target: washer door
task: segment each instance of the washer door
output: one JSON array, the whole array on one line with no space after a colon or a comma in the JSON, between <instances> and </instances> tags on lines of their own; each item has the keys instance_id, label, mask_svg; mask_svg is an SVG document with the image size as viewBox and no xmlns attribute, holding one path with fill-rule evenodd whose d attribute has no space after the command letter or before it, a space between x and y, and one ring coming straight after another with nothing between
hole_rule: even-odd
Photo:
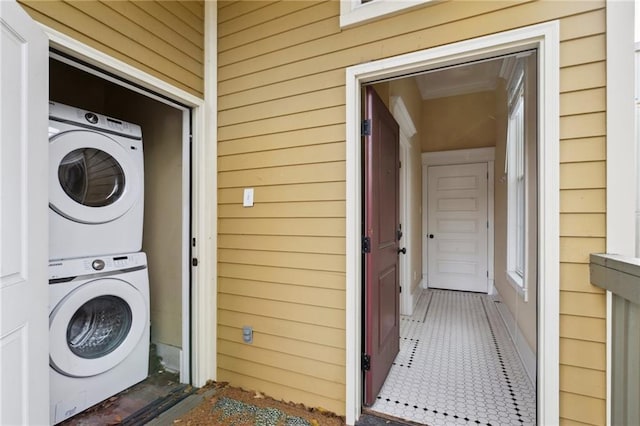
<instances>
[{"instance_id":1,"label":"washer door","mask_svg":"<svg viewBox=\"0 0 640 426\"><path fill-rule=\"evenodd\" d=\"M102 373L116 366L128 356L139 342L148 324L147 304L142 293L125 281L111 278L104 278L88 282L75 289L62 299L50 315L50 365L64 375L75 377L87 377Z\"/></svg>"},{"instance_id":2,"label":"washer door","mask_svg":"<svg viewBox=\"0 0 640 426\"><path fill-rule=\"evenodd\" d=\"M127 212L138 200L142 183L140 175L129 153L115 140L104 134L91 131L79 130L61 133L51 138L49 146L50 154L50 206L57 212L68 219L78 222L90 224L104 223L117 219Z\"/></svg>"}]
</instances>

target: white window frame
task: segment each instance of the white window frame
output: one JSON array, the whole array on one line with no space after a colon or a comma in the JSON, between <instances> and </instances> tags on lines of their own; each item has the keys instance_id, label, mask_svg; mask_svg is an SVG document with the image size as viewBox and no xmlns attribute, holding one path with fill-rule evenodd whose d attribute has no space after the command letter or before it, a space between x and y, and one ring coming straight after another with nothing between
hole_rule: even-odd
<instances>
[{"instance_id":1,"label":"white window frame","mask_svg":"<svg viewBox=\"0 0 640 426\"><path fill-rule=\"evenodd\" d=\"M508 126L506 163L507 187L507 279L518 291L524 294L525 301L527 301L526 261L527 257L527 184L525 167L526 161L525 141L526 137L525 128L525 111L524 74L521 68L510 86L508 109L509 113Z\"/></svg>"},{"instance_id":2,"label":"white window frame","mask_svg":"<svg viewBox=\"0 0 640 426\"><path fill-rule=\"evenodd\" d=\"M411 8L430 3L434 3L438 0L371 0L364 3L360 0L340 0L340 27L344 28L372 21L386 16L404 11Z\"/></svg>"}]
</instances>

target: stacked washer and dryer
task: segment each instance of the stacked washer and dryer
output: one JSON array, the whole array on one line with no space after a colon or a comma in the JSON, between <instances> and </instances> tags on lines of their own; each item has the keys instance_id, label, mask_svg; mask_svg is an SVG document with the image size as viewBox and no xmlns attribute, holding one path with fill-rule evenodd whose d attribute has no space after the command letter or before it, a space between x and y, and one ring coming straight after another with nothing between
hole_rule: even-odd
<instances>
[{"instance_id":1,"label":"stacked washer and dryer","mask_svg":"<svg viewBox=\"0 0 640 426\"><path fill-rule=\"evenodd\" d=\"M49 103L50 198L49 203L50 253L49 274L50 306L50 419L52 424L58 423L115 394L145 379L148 372L150 325L149 283L146 256L142 251L143 203L144 188L142 134L140 126L88 111L54 102Z\"/></svg>"}]
</instances>

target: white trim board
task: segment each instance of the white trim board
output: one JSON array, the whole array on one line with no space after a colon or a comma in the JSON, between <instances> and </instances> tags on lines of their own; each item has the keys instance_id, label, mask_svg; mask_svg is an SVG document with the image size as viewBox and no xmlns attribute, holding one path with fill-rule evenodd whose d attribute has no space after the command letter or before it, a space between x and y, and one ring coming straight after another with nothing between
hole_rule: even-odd
<instances>
[{"instance_id":1,"label":"white trim board","mask_svg":"<svg viewBox=\"0 0 640 426\"><path fill-rule=\"evenodd\" d=\"M204 100L108 55L54 29L40 24L49 39L50 46L73 57L130 82L192 108L193 128L192 148L193 152L192 175L193 179L192 198L192 235L205 247L196 247L193 252L194 257L199 253L202 258L215 259L215 230L215 207L217 203L216 186L216 132L206 123L216 118L209 100L215 97L215 85L207 84L209 90ZM202 273L193 267L193 300L201 303L192 303L191 312L193 325L191 371L183 373L185 381L190 375L192 384L202 386L210 379L215 379L216 362L215 353L215 331L216 327L215 295L215 267L208 268ZM205 65L205 75L215 78L216 62L216 43L204 53L209 60ZM207 21L206 28L214 33L209 38L216 39L216 5L210 6L205 2L205 12L212 9L213 18ZM198 334L203 325L206 330ZM188 363L189 359L184 359L183 364ZM189 335L184 336L188 341Z\"/></svg>"},{"instance_id":2,"label":"white trim board","mask_svg":"<svg viewBox=\"0 0 640 426\"><path fill-rule=\"evenodd\" d=\"M559 22L553 21L545 23L437 47L421 51L353 66L346 69L346 368L346 421L352 426L361 414L362 390L362 375L360 370L362 341L361 331L362 327L361 285L362 269L360 236L362 219L360 126L362 85L372 82L436 68L533 48L538 48L539 102L538 132L540 139L538 154L539 198L539 254L538 277L545 285L541 286L538 319L538 347L540 355L538 359L538 424L556 424L559 420L559 174Z\"/></svg>"},{"instance_id":3,"label":"white trim board","mask_svg":"<svg viewBox=\"0 0 640 426\"><path fill-rule=\"evenodd\" d=\"M485 148L467 149L432 152L425 152L421 154L422 172L422 227L423 231L422 240L422 259L423 281L424 288L428 288L428 243L427 239L428 221L428 166L436 166L462 164L487 163L488 178L487 183L487 219L489 223L487 234L487 294L492 294L494 290L494 245L495 234L494 213L494 194L495 188L494 177L495 147L487 147Z\"/></svg>"}]
</instances>

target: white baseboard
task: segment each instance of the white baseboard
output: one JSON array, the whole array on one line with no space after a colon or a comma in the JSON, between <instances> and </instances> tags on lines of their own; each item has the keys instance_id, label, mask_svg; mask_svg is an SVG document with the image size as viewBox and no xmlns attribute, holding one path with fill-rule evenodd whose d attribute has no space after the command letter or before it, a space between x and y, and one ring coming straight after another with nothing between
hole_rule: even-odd
<instances>
[{"instance_id":1,"label":"white baseboard","mask_svg":"<svg viewBox=\"0 0 640 426\"><path fill-rule=\"evenodd\" d=\"M413 310L414 312L418 302L423 291L423 281L422 279L416 287L412 297Z\"/></svg>"},{"instance_id":2,"label":"white baseboard","mask_svg":"<svg viewBox=\"0 0 640 426\"><path fill-rule=\"evenodd\" d=\"M491 297L496 301L497 301L496 306L512 340L515 346L519 356L524 366L526 372L534 388L536 384L536 377L537 363L536 356L526 341L513 316L506 305L502 301L498 292L494 292Z\"/></svg>"},{"instance_id":3,"label":"white baseboard","mask_svg":"<svg viewBox=\"0 0 640 426\"><path fill-rule=\"evenodd\" d=\"M179 373L181 364L182 352L181 348L157 342L153 342L156 346L156 351L158 356L162 359L161 363L166 370L176 373Z\"/></svg>"}]
</instances>

